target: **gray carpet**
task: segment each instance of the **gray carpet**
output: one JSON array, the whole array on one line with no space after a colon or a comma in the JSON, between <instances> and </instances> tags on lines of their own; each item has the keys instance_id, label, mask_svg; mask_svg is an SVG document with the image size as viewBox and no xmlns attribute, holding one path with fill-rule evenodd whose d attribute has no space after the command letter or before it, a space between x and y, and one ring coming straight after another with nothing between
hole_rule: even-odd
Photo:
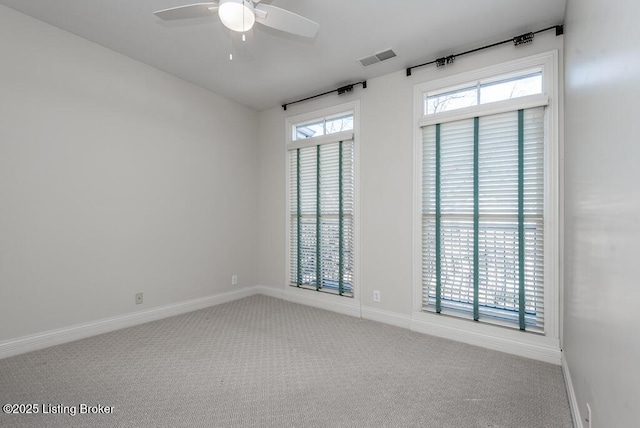
<instances>
[{"instance_id":1,"label":"gray carpet","mask_svg":"<svg viewBox=\"0 0 640 428\"><path fill-rule=\"evenodd\" d=\"M253 297L39 351L0 360L0 403L38 403L38 415L0 414L0 427L249 427L503 427L572 427L572 422L561 369L556 366L372 322L262 296ZM43 405L77 407L81 404L113 406L113 414L43 414Z\"/></svg>"}]
</instances>

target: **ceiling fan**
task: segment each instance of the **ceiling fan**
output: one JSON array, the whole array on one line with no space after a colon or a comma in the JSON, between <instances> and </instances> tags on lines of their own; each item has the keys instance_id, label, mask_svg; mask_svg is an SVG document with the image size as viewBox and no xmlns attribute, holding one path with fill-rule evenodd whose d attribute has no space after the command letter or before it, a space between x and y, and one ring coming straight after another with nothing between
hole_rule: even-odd
<instances>
[{"instance_id":1,"label":"ceiling fan","mask_svg":"<svg viewBox=\"0 0 640 428\"><path fill-rule=\"evenodd\" d=\"M318 23L284 9L269 5L259 4L261 0L220 0L216 2L198 3L170 8L154 12L155 15L164 20L173 20L193 18L208 16L217 13L222 23L230 30L243 33L251 29L255 22L285 32L309 38L314 38L319 28Z\"/></svg>"}]
</instances>

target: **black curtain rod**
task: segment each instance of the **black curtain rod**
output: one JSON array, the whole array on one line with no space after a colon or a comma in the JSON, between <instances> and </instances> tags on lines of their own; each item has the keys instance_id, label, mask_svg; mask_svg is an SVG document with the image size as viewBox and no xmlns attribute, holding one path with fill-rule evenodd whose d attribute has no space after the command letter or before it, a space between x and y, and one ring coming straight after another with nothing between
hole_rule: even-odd
<instances>
[{"instance_id":1,"label":"black curtain rod","mask_svg":"<svg viewBox=\"0 0 640 428\"><path fill-rule=\"evenodd\" d=\"M540 30L524 34L505 40L485 46L466 51L461 53L439 58L428 62L410 67L406 68L406 75L411 77L413 69L433 64L435 64L439 67L453 63L455 58L482 50L508 43L513 42L516 46L532 42L534 35L543 32L553 29L556 29L556 36L561 36L564 32L563 25L556 25Z\"/></svg>"},{"instance_id":2,"label":"black curtain rod","mask_svg":"<svg viewBox=\"0 0 640 428\"><path fill-rule=\"evenodd\" d=\"M352 91L355 85L362 85L362 88L365 89L367 88L367 84L366 80L364 81L358 82L346 85L336 89L319 94L311 96L306 98L291 102L282 104L283 110L287 111L287 106L323 96L336 92L340 95Z\"/></svg>"}]
</instances>

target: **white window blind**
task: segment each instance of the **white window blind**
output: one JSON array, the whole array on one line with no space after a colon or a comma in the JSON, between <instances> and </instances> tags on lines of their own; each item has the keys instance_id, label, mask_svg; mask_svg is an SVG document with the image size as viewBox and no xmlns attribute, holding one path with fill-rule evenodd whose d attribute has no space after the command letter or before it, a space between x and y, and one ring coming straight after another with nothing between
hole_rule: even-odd
<instances>
[{"instance_id":1,"label":"white window blind","mask_svg":"<svg viewBox=\"0 0 640 428\"><path fill-rule=\"evenodd\" d=\"M481 321L513 326L536 332L544 332L544 106L423 127L422 204L422 258L423 310L459 315Z\"/></svg>"},{"instance_id":2,"label":"white window blind","mask_svg":"<svg viewBox=\"0 0 640 428\"><path fill-rule=\"evenodd\" d=\"M289 149L289 165L290 265L291 286L318 290L346 296L353 296L353 247L354 225L354 143L352 138L347 141L325 142L321 144Z\"/></svg>"}]
</instances>

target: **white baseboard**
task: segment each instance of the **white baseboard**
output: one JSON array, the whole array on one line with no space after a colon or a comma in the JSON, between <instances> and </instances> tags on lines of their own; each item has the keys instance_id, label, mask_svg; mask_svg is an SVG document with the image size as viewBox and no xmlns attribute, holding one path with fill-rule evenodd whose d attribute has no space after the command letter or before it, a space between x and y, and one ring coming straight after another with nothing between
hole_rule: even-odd
<instances>
[{"instance_id":1,"label":"white baseboard","mask_svg":"<svg viewBox=\"0 0 640 428\"><path fill-rule=\"evenodd\" d=\"M339 304L342 302L335 300L321 299L322 295L315 294L306 290L297 290L293 289L290 291L286 289L262 286L258 286L259 293L264 295L305 305L316 307L327 310L374 321L409 329L411 324L411 317L389 311L381 310L377 308L363 306L359 308L356 301L354 304ZM337 299L339 299L335 296L330 296Z\"/></svg>"},{"instance_id":2,"label":"white baseboard","mask_svg":"<svg viewBox=\"0 0 640 428\"><path fill-rule=\"evenodd\" d=\"M293 287L288 287L282 290L280 296L274 296L290 302L301 304L343 314L360 318L361 316L360 302L352 298L347 298L340 296L327 293L316 292L312 290L300 289ZM259 291L263 292L266 287L262 287Z\"/></svg>"},{"instance_id":3,"label":"white baseboard","mask_svg":"<svg viewBox=\"0 0 640 428\"><path fill-rule=\"evenodd\" d=\"M571 378L569 369L564 352L562 352L561 359L561 364L570 406L573 422L575 428L583 428L583 424L580 411L575 392Z\"/></svg>"},{"instance_id":4,"label":"white baseboard","mask_svg":"<svg viewBox=\"0 0 640 428\"><path fill-rule=\"evenodd\" d=\"M561 354L559 346L559 341L530 333L525 333L500 327L474 323L467 320L462 320L433 314L415 313L411 321L411 330L440 337L511 354L559 365L561 364Z\"/></svg>"},{"instance_id":5,"label":"white baseboard","mask_svg":"<svg viewBox=\"0 0 640 428\"><path fill-rule=\"evenodd\" d=\"M528 343L509 338L509 334L494 335L486 333L483 326L473 326L480 330L469 329L469 324L458 326L457 322L465 322L457 320L440 323L436 320L421 318L423 314L408 316L371 307L362 307L357 299L347 299L334 295L293 288L277 288L258 285L233 291L163 306L77 325L0 342L0 359L113 331L189 312L259 294L356 317L359 317L445 338L560 365L561 357L559 346L545 342L544 338ZM568 391L573 394L568 370L562 362ZM575 396L573 396L572 409L579 421L579 412L575 404Z\"/></svg>"},{"instance_id":6,"label":"white baseboard","mask_svg":"<svg viewBox=\"0 0 640 428\"><path fill-rule=\"evenodd\" d=\"M361 315L363 319L367 319L403 328L410 329L411 325L411 317L393 312L389 311L381 310L376 308L363 306L361 309Z\"/></svg>"},{"instance_id":7,"label":"white baseboard","mask_svg":"<svg viewBox=\"0 0 640 428\"><path fill-rule=\"evenodd\" d=\"M258 293L266 296L280 299L284 300L283 296L284 292L282 288L277 288L266 286L261 285L253 287L257 292Z\"/></svg>"},{"instance_id":8,"label":"white baseboard","mask_svg":"<svg viewBox=\"0 0 640 428\"><path fill-rule=\"evenodd\" d=\"M54 330L0 342L0 359L65 343L149 322L209 307L247 297L261 292L262 287L252 287L190 300L136 312Z\"/></svg>"}]
</instances>

